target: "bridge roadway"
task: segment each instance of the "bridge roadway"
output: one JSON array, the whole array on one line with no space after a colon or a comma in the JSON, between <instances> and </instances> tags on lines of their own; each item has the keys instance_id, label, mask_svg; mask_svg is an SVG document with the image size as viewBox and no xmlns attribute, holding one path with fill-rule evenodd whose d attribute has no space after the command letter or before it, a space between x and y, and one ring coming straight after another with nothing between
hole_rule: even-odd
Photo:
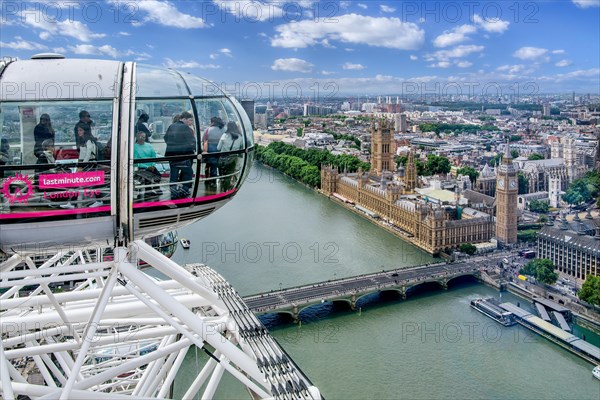
<instances>
[{"instance_id":1,"label":"bridge roadway","mask_svg":"<svg viewBox=\"0 0 600 400\"><path fill-rule=\"evenodd\" d=\"M465 261L450 263L442 263L391 270L322 282L249 296L243 299L251 311L257 313L280 312L289 312L296 320L299 312L299 305L303 308L325 301L347 301L353 310L357 300L361 297L374 292L384 290L396 290L405 298L408 290L412 287L429 282L436 282L446 289L450 280L459 276L472 275L481 280L481 270L493 269L503 258L514 256L514 253L502 252L484 256L472 257Z\"/></svg>"}]
</instances>

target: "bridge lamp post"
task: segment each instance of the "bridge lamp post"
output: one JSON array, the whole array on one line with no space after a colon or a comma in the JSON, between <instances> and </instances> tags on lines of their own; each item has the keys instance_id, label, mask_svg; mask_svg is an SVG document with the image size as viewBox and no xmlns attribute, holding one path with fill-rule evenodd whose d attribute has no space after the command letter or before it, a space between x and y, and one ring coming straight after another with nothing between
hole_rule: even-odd
<instances>
[{"instance_id":1,"label":"bridge lamp post","mask_svg":"<svg viewBox=\"0 0 600 400\"><path fill-rule=\"evenodd\" d=\"M280 281L279 286L279 291L282 291L282 284Z\"/></svg>"}]
</instances>

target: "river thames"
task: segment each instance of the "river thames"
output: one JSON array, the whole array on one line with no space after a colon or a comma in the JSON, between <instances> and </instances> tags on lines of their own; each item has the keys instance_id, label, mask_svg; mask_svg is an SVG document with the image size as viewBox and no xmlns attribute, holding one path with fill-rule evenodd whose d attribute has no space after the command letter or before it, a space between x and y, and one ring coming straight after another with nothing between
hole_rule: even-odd
<instances>
[{"instance_id":1,"label":"river thames","mask_svg":"<svg viewBox=\"0 0 600 400\"><path fill-rule=\"evenodd\" d=\"M592 365L519 326L503 327L469 307L469 300L478 297L500 296L496 290L477 283L464 282L444 291L429 291L410 297L405 301L373 295L358 304L362 312L334 311L328 303L301 312L302 325L270 325L275 318L265 318L273 335L327 399L600 399L600 382L591 375ZM211 216L179 231L179 236L192 240L190 250L178 249L172 259L179 263L201 262L211 266L229 280L242 296L293 286L401 267L436 262L434 258L313 191L274 171L256 164L248 179L235 199ZM225 378L215 398L248 399L248 394L232 379ZM178 377L179 383L191 380L205 358L202 352L189 351L187 374ZM600 346L600 337L577 326L575 334L583 335L596 346ZM527 306L526 301L504 292L501 299ZM177 399L182 393L176 385L174 394Z\"/></svg>"}]
</instances>

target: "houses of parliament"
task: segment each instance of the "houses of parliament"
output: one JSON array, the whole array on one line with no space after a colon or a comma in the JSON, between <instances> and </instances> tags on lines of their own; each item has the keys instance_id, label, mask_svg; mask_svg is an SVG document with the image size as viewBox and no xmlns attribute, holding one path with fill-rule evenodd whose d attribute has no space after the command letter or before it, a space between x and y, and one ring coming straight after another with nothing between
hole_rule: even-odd
<instances>
[{"instance_id":1,"label":"houses of parliament","mask_svg":"<svg viewBox=\"0 0 600 400\"><path fill-rule=\"evenodd\" d=\"M467 189L451 191L442 188L438 181L431 181L429 187L420 188L413 151L409 153L406 166L396 169L394 159L394 143L393 128L387 120L379 120L371 125L371 171L368 173L361 170L355 173L346 173L330 166L323 166L321 170L321 189L326 195L371 211L402 233L408 241L432 255L449 252L464 243L475 244L489 242L495 238L503 246L517 243L517 172L509 155L504 157L503 164L497 168L496 187L496 198Z\"/></svg>"}]
</instances>

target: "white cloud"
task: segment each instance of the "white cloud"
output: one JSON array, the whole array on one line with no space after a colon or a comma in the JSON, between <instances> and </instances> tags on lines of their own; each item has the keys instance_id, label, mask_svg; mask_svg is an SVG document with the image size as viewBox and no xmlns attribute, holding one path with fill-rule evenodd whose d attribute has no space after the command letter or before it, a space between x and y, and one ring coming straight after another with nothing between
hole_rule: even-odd
<instances>
[{"instance_id":1,"label":"white cloud","mask_svg":"<svg viewBox=\"0 0 600 400\"><path fill-rule=\"evenodd\" d=\"M447 61L440 61L440 62L428 65L431 67L438 68L447 68L451 66L451 63Z\"/></svg>"},{"instance_id":2,"label":"white cloud","mask_svg":"<svg viewBox=\"0 0 600 400\"><path fill-rule=\"evenodd\" d=\"M454 28L448 31L445 31L434 39L433 43L435 47L446 47L454 45L462 42L469 39L466 35L476 32L477 28L475 26L466 24Z\"/></svg>"},{"instance_id":3,"label":"white cloud","mask_svg":"<svg viewBox=\"0 0 600 400\"><path fill-rule=\"evenodd\" d=\"M41 39L46 40L50 39L52 35L59 35L74 38L82 42L88 42L94 39L102 38L106 36L105 34L100 34L94 33L84 24L79 21L71 20L60 21L49 18L39 10L27 10L20 12L21 20L27 25L35 29L38 29L42 31L39 35Z\"/></svg>"},{"instance_id":4,"label":"white cloud","mask_svg":"<svg viewBox=\"0 0 600 400\"><path fill-rule=\"evenodd\" d=\"M456 65L460 68L467 68L472 66L473 64L472 62L466 61L461 61L456 63Z\"/></svg>"},{"instance_id":5,"label":"white cloud","mask_svg":"<svg viewBox=\"0 0 600 400\"><path fill-rule=\"evenodd\" d=\"M321 74L327 76L336 74L336 72L323 70L322 72L321 70Z\"/></svg>"},{"instance_id":6,"label":"white cloud","mask_svg":"<svg viewBox=\"0 0 600 400\"><path fill-rule=\"evenodd\" d=\"M171 1L148 0L139 0L135 2L136 17L145 22L151 22L159 25L184 29L203 28L208 26L202 18L196 17L179 11L175 5ZM108 2L118 7L122 7L123 3L122 0L108 0ZM139 11L145 12L145 15L141 16Z\"/></svg>"},{"instance_id":7,"label":"white cloud","mask_svg":"<svg viewBox=\"0 0 600 400\"><path fill-rule=\"evenodd\" d=\"M513 57L515 57L524 60L538 60L547 54L548 50L543 48L531 47L525 46L527 47L522 47L513 53Z\"/></svg>"},{"instance_id":8,"label":"white cloud","mask_svg":"<svg viewBox=\"0 0 600 400\"><path fill-rule=\"evenodd\" d=\"M385 5L380 5L380 10L385 13L392 13L396 11L396 9L392 7Z\"/></svg>"},{"instance_id":9,"label":"white cloud","mask_svg":"<svg viewBox=\"0 0 600 400\"><path fill-rule=\"evenodd\" d=\"M289 58L285 59L276 59L270 69L278 71L298 72L307 73L311 72L314 65L304 60L296 58Z\"/></svg>"},{"instance_id":10,"label":"white cloud","mask_svg":"<svg viewBox=\"0 0 600 400\"><path fill-rule=\"evenodd\" d=\"M445 50L440 50L430 54L425 55L425 59L428 61L432 61L436 60L441 61L447 61L453 58L461 58L466 57L474 53L482 52L485 48L484 46L472 45L460 45L451 49Z\"/></svg>"},{"instance_id":11,"label":"white cloud","mask_svg":"<svg viewBox=\"0 0 600 400\"><path fill-rule=\"evenodd\" d=\"M369 7L365 4L361 3L357 3L357 5L358 7L366 10Z\"/></svg>"},{"instance_id":12,"label":"white cloud","mask_svg":"<svg viewBox=\"0 0 600 400\"><path fill-rule=\"evenodd\" d=\"M509 25L509 21L505 21L498 18L494 18L486 19L488 18L483 18L476 14L473 14L473 22L481 28L487 32L502 33L507 30Z\"/></svg>"},{"instance_id":13,"label":"white cloud","mask_svg":"<svg viewBox=\"0 0 600 400\"><path fill-rule=\"evenodd\" d=\"M577 6L581 8L596 7L600 7L600 0L572 0L573 3Z\"/></svg>"},{"instance_id":14,"label":"white cloud","mask_svg":"<svg viewBox=\"0 0 600 400\"><path fill-rule=\"evenodd\" d=\"M130 36L132 35L128 32L122 31L117 33L119 34L117 35L124 36Z\"/></svg>"},{"instance_id":15,"label":"white cloud","mask_svg":"<svg viewBox=\"0 0 600 400\"><path fill-rule=\"evenodd\" d=\"M271 20L274 18L279 18L283 16L284 12L279 2L262 1L254 0L213 0L213 3L222 9L236 16L237 19L250 22Z\"/></svg>"},{"instance_id":16,"label":"white cloud","mask_svg":"<svg viewBox=\"0 0 600 400\"><path fill-rule=\"evenodd\" d=\"M410 60L414 61L417 60L418 60L418 56L414 55L410 55Z\"/></svg>"},{"instance_id":17,"label":"white cloud","mask_svg":"<svg viewBox=\"0 0 600 400\"><path fill-rule=\"evenodd\" d=\"M83 55L106 55L115 58L119 55L118 51L113 47L109 45L96 46L88 44L80 44L73 46L67 46L68 50L76 54Z\"/></svg>"},{"instance_id":18,"label":"white cloud","mask_svg":"<svg viewBox=\"0 0 600 400\"><path fill-rule=\"evenodd\" d=\"M275 28L277 35L270 40L273 47L302 48L319 44L323 39L340 41L345 43L366 44L371 46L409 50L418 49L424 42L424 31L413 23L403 22L399 18L376 17L363 16L352 13L336 17L337 22L333 23L321 20L306 20L280 25Z\"/></svg>"},{"instance_id":19,"label":"white cloud","mask_svg":"<svg viewBox=\"0 0 600 400\"><path fill-rule=\"evenodd\" d=\"M570 60L564 59L555 63L555 66L560 67L566 67L572 64L572 62Z\"/></svg>"},{"instance_id":20,"label":"white cloud","mask_svg":"<svg viewBox=\"0 0 600 400\"><path fill-rule=\"evenodd\" d=\"M195 61L176 60L176 61L169 58L165 58L163 65L169 68L193 69L195 68L200 69L219 69L220 67L219 65L211 64L201 64Z\"/></svg>"},{"instance_id":21,"label":"white cloud","mask_svg":"<svg viewBox=\"0 0 600 400\"><path fill-rule=\"evenodd\" d=\"M364 66L360 64L356 64L348 62L347 62L343 64L342 68L345 70L362 70L366 68Z\"/></svg>"},{"instance_id":22,"label":"white cloud","mask_svg":"<svg viewBox=\"0 0 600 400\"><path fill-rule=\"evenodd\" d=\"M507 72L510 74L516 74L524 71L525 67L523 64L519 64L515 65L503 65L497 68L498 71Z\"/></svg>"},{"instance_id":23,"label":"white cloud","mask_svg":"<svg viewBox=\"0 0 600 400\"><path fill-rule=\"evenodd\" d=\"M552 54L565 54L565 50L561 49L559 49L551 51Z\"/></svg>"},{"instance_id":24,"label":"white cloud","mask_svg":"<svg viewBox=\"0 0 600 400\"><path fill-rule=\"evenodd\" d=\"M25 40L21 37L17 35L12 42L6 42L0 41L0 48L7 48L15 50L42 50L47 49L47 46L38 43Z\"/></svg>"},{"instance_id":25,"label":"white cloud","mask_svg":"<svg viewBox=\"0 0 600 400\"><path fill-rule=\"evenodd\" d=\"M209 58L215 60L213 59L217 59L220 55L224 55L228 57L233 57L231 50L227 48L221 48L223 49L219 49L217 53L213 53L209 55Z\"/></svg>"}]
</instances>

